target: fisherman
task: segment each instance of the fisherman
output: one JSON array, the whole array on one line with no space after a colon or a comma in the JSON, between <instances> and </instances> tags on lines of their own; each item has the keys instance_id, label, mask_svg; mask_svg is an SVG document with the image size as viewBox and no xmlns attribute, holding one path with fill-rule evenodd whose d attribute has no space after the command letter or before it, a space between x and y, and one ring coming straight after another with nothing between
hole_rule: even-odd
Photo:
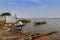
<instances>
[{"instance_id":1,"label":"fisherman","mask_svg":"<svg viewBox=\"0 0 60 40\"><path fill-rule=\"evenodd\" d=\"M20 32L22 29L22 25L23 25L21 21L19 22L18 23L17 28Z\"/></svg>"}]
</instances>

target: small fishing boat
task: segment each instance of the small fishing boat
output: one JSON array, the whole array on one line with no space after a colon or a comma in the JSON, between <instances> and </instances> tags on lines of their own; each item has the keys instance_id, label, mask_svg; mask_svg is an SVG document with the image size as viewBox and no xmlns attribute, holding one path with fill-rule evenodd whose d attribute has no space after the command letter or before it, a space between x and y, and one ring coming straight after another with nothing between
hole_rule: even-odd
<instances>
[{"instance_id":1,"label":"small fishing boat","mask_svg":"<svg viewBox=\"0 0 60 40\"><path fill-rule=\"evenodd\" d=\"M34 24L35 25L46 24L46 21L37 21L39 22L35 21Z\"/></svg>"}]
</instances>

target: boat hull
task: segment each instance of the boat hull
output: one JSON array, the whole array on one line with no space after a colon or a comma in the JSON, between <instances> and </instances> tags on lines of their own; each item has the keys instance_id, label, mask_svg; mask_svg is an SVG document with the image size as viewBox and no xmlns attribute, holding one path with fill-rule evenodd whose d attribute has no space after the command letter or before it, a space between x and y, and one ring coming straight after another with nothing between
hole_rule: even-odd
<instances>
[{"instance_id":1,"label":"boat hull","mask_svg":"<svg viewBox=\"0 0 60 40\"><path fill-rule=\"evenodd\" d=\"M46 24L46 21L42 21L44 22L34 22L34 25Z\"/></svg>"}]
</instances>

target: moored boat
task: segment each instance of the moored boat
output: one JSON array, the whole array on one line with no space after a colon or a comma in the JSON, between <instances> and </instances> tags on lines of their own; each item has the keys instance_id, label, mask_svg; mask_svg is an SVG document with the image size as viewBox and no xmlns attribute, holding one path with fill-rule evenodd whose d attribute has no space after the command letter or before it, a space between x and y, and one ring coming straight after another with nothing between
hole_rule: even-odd
<instances>
[{"instance_id":1,"label":"moored boat","mask_svg":"<svg viewBox=\"0 0 60 40\"><path fill-rule=\"evenodd\" d=\"M39 22L35 21L34 24L35 25L46 24L46 21L37 21Z\"/></svg>"}]
</instances>

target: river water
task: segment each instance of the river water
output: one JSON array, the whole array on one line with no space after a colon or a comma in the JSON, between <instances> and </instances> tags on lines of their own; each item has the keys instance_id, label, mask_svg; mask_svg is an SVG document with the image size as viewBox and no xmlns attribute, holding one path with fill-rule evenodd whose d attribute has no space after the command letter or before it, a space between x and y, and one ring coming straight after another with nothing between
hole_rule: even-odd
<instances>
[{"instance_id":1,"label":"river water","mask_svg":"<svg viewBox=\"0 0 60 40\"><path fill-rule=\"evenodd\" d=\"M25 30L31 33L37 33L35 32L42 33L46 33L54 31L58 31L59 33L57 34L60 34L60 18L27 18L32 21L30 22L32 23L29 23L24 26L23 25L23 30ZM40 25L38 25L34 26L33 23L34 20L39 21L45 20L46 22L46 24Z\"/></svg>"}]
</instances>

